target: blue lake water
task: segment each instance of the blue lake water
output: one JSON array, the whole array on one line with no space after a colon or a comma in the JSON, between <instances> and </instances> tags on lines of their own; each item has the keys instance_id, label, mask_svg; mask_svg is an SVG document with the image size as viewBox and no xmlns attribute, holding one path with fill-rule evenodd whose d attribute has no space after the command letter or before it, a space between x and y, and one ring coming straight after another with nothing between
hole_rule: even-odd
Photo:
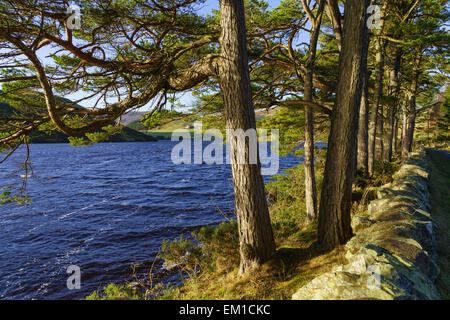
<instances>
[{"instance_id":1,"label":"blue lake water","mask_svg":"<svg viewBox=\"0 0 450 320\"><path fill-rule=\"evenodd\" d=\"M216 207L227 213L235 210L230 165L174 165L171 160L171 150L178 142L159 141L146 143L102 143L90 147L74 148L67 144L31 144L31 163L34 171L27 184L27 194L34 202L23 206L13 203L0 206L0 299L80 299L111 282L120 283L131 279L131 264L142 263L149 268L159 249L162 239L173 239L200 226L218 223L225 219ZM24 160L25 151L22 147L5 163L0 166L0 186L21 185L23 171L14 172ZM65 284L69 275L65 272L70 265L78 265L81 269L81 290L69 290ZM300 159L293 156L280 158L280 170L300 163Z\"/></svg>"}]
</instances>

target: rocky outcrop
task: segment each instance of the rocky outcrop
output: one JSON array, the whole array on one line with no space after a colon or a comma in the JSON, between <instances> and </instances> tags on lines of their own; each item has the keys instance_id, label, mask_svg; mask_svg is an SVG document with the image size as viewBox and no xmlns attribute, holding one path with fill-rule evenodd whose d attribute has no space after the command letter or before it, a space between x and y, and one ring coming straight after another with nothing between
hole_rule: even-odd
<instances>
[{"instance_id":1,"label":"rocky outcrop","mask_svg":"<svg viewBox=\"0 0 450 320\"><path fill-rule=\"evenodd\" d=\"M433 230L433 221L430 214L430 195L428 189L428 167L425 152L420 152L411 155L409 159L393 177L393 182L382 187L378 191L378 199L371 202L365 215L352 217L352 225L355 235L345 246L345 251L346 264L335 266L332 271L316 278L298 290L292 298L297 300L350 299L434 299L440 298L434 283L439 273Z\"/></svg>"}]
</instances>

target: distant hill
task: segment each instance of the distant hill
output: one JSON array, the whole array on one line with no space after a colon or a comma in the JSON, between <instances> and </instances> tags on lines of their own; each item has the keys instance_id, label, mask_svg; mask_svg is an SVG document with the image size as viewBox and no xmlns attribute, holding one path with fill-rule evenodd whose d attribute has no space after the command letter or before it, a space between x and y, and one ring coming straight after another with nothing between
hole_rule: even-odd
<instances>
[{"instance_id":1,"label":"distant hill","mask_svg":"<svg viewBox=\"0 0 450 320\"><path fill-rule=\"evenodd\" d=\"M137 122L143 117L141 116L145 114L145 112L128 112L130 113L123 114L121 118L121 124L129 126L128 125L131 123Z\"/></svg>"},{"instance_id":2,"label":"distant hill","mask_svg":"<svg viewBox=\"0 0 450 320\"><path fill-rule=\"evenodd\" d=\"M128 127L124 127L121 132L110 137L106 142L144 142L155 141L158 140L144 133L140 132ZM68 136L60 132L54 132L53 134L49 135L39 131L34 131L30 136L32 143L68 143ZM0 102L0 117L7 117L11 116L15 114L20 115L21 113L7 103L4 102Z\"/></svg>"},{"instance_id":3,"label":"distant hill","mask_svg":"<svg viewBox=\"0 0 450 320\"><path fill-rule=\"evenodd\" d=\"M138 120L131 122L127 124L127 127L137 131L145 132L148 131L148 128Z\"/></svg>"},{"instance_id":4,"label":"distant hill","mask_svg":"<svg viewBox=\"0 0 450 320\"><path fill-rule=\"evenodd\" d=\"M157 139L146 134L139 132L127 127L124 127L121 132L110 137L104 142L145 142L156 141ZM53 133L52 135L48 135L44 133L39 131L35 131L30 135L32 143L68 143L68 135L58 132Z\"/></svg>"},{"instance_id":5,"label":"distant hill","mask_svg":"<svg viewBox=\"0 0 450 320\"><path fill-rule=\"evenodd\" d=\"M8 117L12 115L16 112L14 108L12 107L7 103L1 102L0 100L0 117Z\"/></svg>"},{"instance_id":6,"label":"distant hill","mask_svg":"<svg viewBox=\"0 0 450 320\"><path fill-rule=\"evenodd\" d=\"M136 117L139 114L139 118L127 124L127 128L128 127L151 136L159 140L171 140L172 132L178 129L182 129L187 130L193 132L193 122L189 122L182 120L175 120L149 130L148 128L139 121L141 118L142 113L129 114ZM262 110L256 111L256 120L261 120L265 118L269 118L274 116L280 108L276 107L268 110ZM122 124L125 120L122 118Z\"/></svg>"}]
</instances>

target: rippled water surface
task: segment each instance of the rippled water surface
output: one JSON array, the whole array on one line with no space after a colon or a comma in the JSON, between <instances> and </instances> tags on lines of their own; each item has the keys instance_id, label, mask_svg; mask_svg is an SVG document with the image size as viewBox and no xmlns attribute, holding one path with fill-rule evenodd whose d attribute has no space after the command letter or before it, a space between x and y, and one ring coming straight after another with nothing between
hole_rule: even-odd
<instances>
[{"instance_id":1,"label":"rippled water surface","mask_svg":"<svg viewBox=\"0 0 450 320\"><path fill-rule=\"evenodd\" d=\"M79 299L109 283L130 280L132 263L148 263L152 261L163 239L172 239L199 226L220 222L224 219L216 207L226 212L234 210L234 203L230 168L226 165L174 165L170 159L171 151L176 142L160 141L145 143L107 143L81 148L74 148L66 144L41 144L31 145L31 163L35 173L28 179L27 194L34 203L21 206L11 203L0 207L0 299ZM24 159L25 150L21 149L0 167L0 186L20 184L23 171L14 173ZM68 290L66 286L67 275L66 270L69 265L78 265L81 269L81 290ZM297 164L300 160L292 156L281 158L280 167L285 168Z\"/></svg>"}]
</instances>

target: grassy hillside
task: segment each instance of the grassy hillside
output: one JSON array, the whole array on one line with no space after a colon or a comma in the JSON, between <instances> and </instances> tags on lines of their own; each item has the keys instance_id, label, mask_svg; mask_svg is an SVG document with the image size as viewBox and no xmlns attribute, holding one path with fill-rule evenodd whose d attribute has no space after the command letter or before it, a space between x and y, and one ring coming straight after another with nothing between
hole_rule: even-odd
<instances>
[{"instance_id":1,"label":"grassy hillside","mask_svg":"<svg viewBox=\"0 0 450 320\"><path fill-rule=\"evenodd\" d=\"M149 129L138 120L128 123L127 127L145 134L154 138L158 140L170 140L174 130L181 129L193 131L193 123L188 122L181 120L175 120L155 128L149 130Z\"/></svg>"},{"instance_id":2,"label":"grassy hillside","mask_svg":"<svg viewBox=\"0 0 450 320\"><path fill-rule=\"evenodd\" d=\"M193 123L182 120L175 120L150 130L146 127L138 120L131 122L126 126L140 132L145 133L159 140L171 140L172 132L178 129L182 129L187 130L193 132ZM274 116L279 109L280 108L274 108L267 111L266 110L258 111L256 113L256 119L259 120L265 118Z\"/></svg>"},{"instance_id":3,"label":"grassy hillside","mask_svg":"<svg viewBox=\"0 0 450 320\"><path fill-rule=\"evenodd\" d=\"M127 127L137 131L147 131L148 129L147 127L138 120L131 122L125 126L127 126Z\"/></svg>"}]
</instances>

